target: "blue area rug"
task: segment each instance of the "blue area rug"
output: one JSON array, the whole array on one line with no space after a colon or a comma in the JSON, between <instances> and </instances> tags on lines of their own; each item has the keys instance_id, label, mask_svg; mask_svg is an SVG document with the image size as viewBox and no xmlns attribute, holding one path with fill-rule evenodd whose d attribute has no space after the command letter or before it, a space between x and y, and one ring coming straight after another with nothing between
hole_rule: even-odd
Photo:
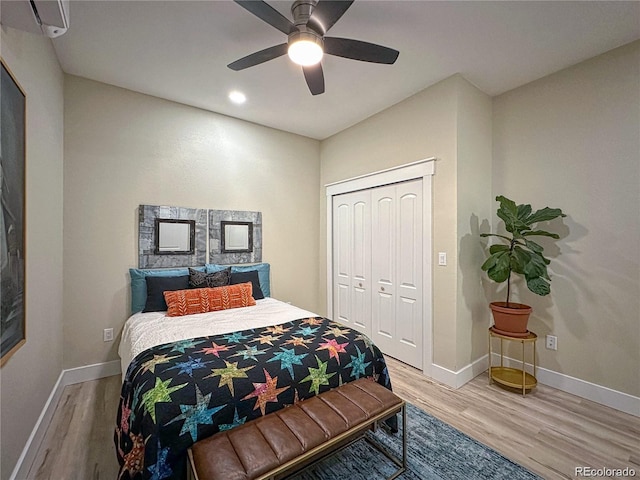
<instances>
[{"instance_id":1,"label":"blue area rug","mask_svg":"<svg viewBox=\"0 0 640 480\"><path fill-rule=\"evenodd\" d=\"M407 471L398 477L399 480L415 480L460 479L468 480L483 479L528 480L541 479L538 476L454 428L412 405L407 403ZM381 453L362 439L349 447L300 474L291 478L298 480L375 480L387 478L397 470L396 466ZM401 432L390 434L381 429L371 435L401 459Z\"/></svg>"}]
</instances>

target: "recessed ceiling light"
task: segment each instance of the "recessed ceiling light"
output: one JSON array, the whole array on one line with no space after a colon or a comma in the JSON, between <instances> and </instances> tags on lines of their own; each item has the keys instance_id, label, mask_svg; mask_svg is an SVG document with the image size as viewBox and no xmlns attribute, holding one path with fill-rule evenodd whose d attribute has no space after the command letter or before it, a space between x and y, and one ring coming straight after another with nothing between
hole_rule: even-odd
<instances>
[{"instance_id":1,"label":"recessed ceiling light","mask_svg":"<svg viewBox=\"0 0 640 480\"><path fill-rule=\"evenodd\" d=\"M231 91L228 96L230 100L234 103L238 104L242 104L246 102L246 97L242 92L236 91Z\"/></svg>"}]
</instances>

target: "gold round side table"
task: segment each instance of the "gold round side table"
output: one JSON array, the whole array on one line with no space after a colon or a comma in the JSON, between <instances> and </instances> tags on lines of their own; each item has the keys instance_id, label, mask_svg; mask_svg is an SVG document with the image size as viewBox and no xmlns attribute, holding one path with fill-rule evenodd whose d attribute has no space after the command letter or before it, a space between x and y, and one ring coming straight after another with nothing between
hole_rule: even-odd
<instances>
[{"instance_id":1,"label":"gold round side table","mask_svg":"<svg viewBox=\"0 0 640 480\"><path fill-rule=\"evenodd\" d=\"M523 396L525 396L527 390L533 389L537 384L537 380L535 376L536 366L536 358L535 343L537 339L537 335L530 331L527 336L521 337L513 337L496 332L492 326L489 330L489 385L492 381L509 387L522 389ZM504 366L503 345L504 340L522 343L522 369L513 368ZM492 366L492 338L500 338L500 366ZM532 344L533 366L533 375L525 371L525 344Z\"/></svg>"}]
</instances>

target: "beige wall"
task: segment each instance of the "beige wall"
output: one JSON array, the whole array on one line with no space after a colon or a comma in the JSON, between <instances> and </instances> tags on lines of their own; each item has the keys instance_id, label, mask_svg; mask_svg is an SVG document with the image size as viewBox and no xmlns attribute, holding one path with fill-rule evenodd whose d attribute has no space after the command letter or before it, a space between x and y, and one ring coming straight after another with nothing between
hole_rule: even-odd
<instances>
[{"instance_id":1,"label":"beige wall","mask_svg":"<svg viewBox=\"0 0 640 480\"><path fill-rule=\"evenodd\" d=\"M460 161L471 164L478 155L483 166L490 162L490 99L476 89L460 76L456 75L417 94L322 142L321 147L321 185L430 157L437 157L436 171L433 181L433 272L433 363L454 371L469 364L471 355L481 356L487 353L468 349L457 354L458 338L461 345L474 344L481 340L471 340L478 335L470 326L476 321L488 327L486 314L480 314L478 319L472 321L470 314L477 311L479 296L483 297L482 289L477 287L479 280L476 271L459 272L460 267L468 270L469 263L458 264L458 250L460 241L458 211L458 192L460 188L469 186L475 190L473 196L459 195L463 205L462 234L470 235L470 214L472 201L484 187L486 193L490 187L490 172L476 168L480 175L474 187L473 175L463 174L459 179ZM320 268L321 278L321 298L326 304L326 226L325 189L322 187ZM467 289L466 303L458 301L458 275L465 274L466 281L477 286ZM448 266L437 267L437 252L448 252ZM484 204L479 211L486 216L488 200L481 194ZM467 110L473 111L462 123L459 118L467 115ZM476 126L480 130L472 136L468 136ZM458 325L460 315L468 317ZM479 335L485 339L486 330ZM463 157L459 156L459 147L463 152ZM481 149L474 154L473 149Z\"/></svg>"},{"instance_id":2,"label":"beige wall","mask_svg":"<svg viewBox=\"0 0 640 480\"><path fill-rule=\"evenodd\" d=\"M0 422L1 440L0 479L8 479L62 370L62 315L63 245L63 75L49 39L1 26L0 54L24 90L27 98L26 199L26 344L17 351L0 370Z\"/></svg>"},{"instance_id":3,"label":"beige wall","mask_svg":"<svg viewBox=\"0 0 640 480\"><path fill-rule=\"evenodd\" d=\"M493 214L493 203L490 197L492 175L492 99L469 83L461 79L458 84L457 125L457 235L457 295L456 370L463 368L487 354L487 330L491 323L487 297L483 285L484 275L479 266L486 260L486 251L478 233L487 229Z\"/></svg>"},{"instance_id":4,"label":"beige wall","mask_svg":"<svg viewBox=\"0 0 640 480\"><path fill-rule=\"evenodd\" d=\"M543 243L551 260L552 291L548 297L538 297L526 290L518 298L534 307L530 327L541 336L552 334L558 336L558 351L547 350L539 343L540 364L545 368L636 396L640 395L640 55L640 42L635 42L497 97L494 101L494 136L493 195L504 194L520 203L530 203L536 208L548 206L562 208L568 215L559 229L562 239Z\"/></svg>"},{"instance_id":5,"label":"beige wall","mask_svg":"<svg viewBox=\"0 0 640 480\"><path fill-rule=\"evenodd\" d=\"M318 309L318 225L319 141L302 137L73 76L66 76L65 84L64 249L65 368L74 367L117 359L118 337L112 344L101 341L103 328L113 327L117 335L128 315L130 302L128 268L137 266L137 208L140 203L205 208L261 211L263 215L263 260L272 264L272 295L314 311Z\"/></svg>"}]
</instances>

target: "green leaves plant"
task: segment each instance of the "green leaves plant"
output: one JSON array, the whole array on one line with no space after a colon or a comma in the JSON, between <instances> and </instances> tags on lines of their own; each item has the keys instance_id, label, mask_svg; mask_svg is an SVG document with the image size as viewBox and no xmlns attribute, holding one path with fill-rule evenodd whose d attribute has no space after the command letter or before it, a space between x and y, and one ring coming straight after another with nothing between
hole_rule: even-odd
<instances>
[{"instance_id":1,"label":"green leaves plant","mask_svg":"<svg viewBox=\"0 0 640 480\"><path fill-rule=\"evenodd\" d=\"M490 278L498 283L501 283L507 280L510 272L510 256L508 251L502 251L490 256L481 268L486 271Z\"/></svg>"},{"instance_id":2,"label":"green leaves plant","mask_svg":"<svg viewBox=\"0 0 640 480\"><path fill-rule=\"evenodd\" d=\"M527 248L536 253L540 253L540 255L543 251L543 247L535 242L531 241L532 240L525 239L525 244Z\"/></svg>"},{"instance_id":3,"label":"green leaves plant","mask_svg":"<svg viewBox=\"0 0 640 480\"><path fill-rule=\"evenodd\" d=\"M499 253L497 252L504 251L508 251L509 249L510 248L506 245L496 244L490 246L490 254Z\"/></svg>"},{"instance_id":4,"label":"green leaves plant","mask_svg":"<svg viewBox=\"0 0 640 480\"><path fill-rule=\"evenodd\" d=\"M533 253L530 257L530 261L524 266L523 273L529 281L530 280L540 277L550 280L547 271L547 264L550 262L539 254Z\"/></svg>"},{"instance_id":5,"label":"green leaves plant","mask_svg":"<svg viewBox=\"0 0 640 480\"><path fill-rule=\"evenodd\" d=\"M543 247L527 237L542 236L558 239L558 234L542 230L533 230L534 224L544 221L550 221L556 218L566 216L560 209L546 207L532 213L532 207L528 204L518 204L504 196L497 196L496 199L500 204L496 215L504 222L506 231L512 236L490 233L483 233L480 237L495 237L506 242L506 244L499 243L489 246L489 256L480 268L492 279L498 283L510 282L512 272L524 276L528 287L533 293L543 296L550 293L550 280L547 270L550 261L543 256ZM507 305L509 302L510 286L508 284L507 293Z\"/></svg>"},{"instance_id":6,"label":"green leaves plant","mask_svg":"<svg viewBox=\"0 0 640 480\"><path fill-rule=\"evenodd\" d=\"M521 233L523 237L526 236L545 236L557 239L559 238L559 235L552 233L540 230L535 230L537 231L530 231Z\"/></svg>"},{"instance_id":7,"label":"green leaves plant","mask_svg":"<svg viewBox=\"0 0 640 480\"><path fill-rule=\"evenodd\" d=\"M540 277L528 280L527 281L527 285L530 290L534 293L541 296L545 296L550 293L550 285L547 281Z\"/></svg>"},{"instance_id":8,"label":"green leaves plant","mask_svg":"<svg viewBox=\"0 0 640 480\"><path fill-rule=\"evenodd\" d=\"M549 221L554 219L558 217L566 217L566 215L559 209L546 207L537 211L531 215L526 219L526 224L529 225L543 221Z\"/></svg>"}]
</instances>

